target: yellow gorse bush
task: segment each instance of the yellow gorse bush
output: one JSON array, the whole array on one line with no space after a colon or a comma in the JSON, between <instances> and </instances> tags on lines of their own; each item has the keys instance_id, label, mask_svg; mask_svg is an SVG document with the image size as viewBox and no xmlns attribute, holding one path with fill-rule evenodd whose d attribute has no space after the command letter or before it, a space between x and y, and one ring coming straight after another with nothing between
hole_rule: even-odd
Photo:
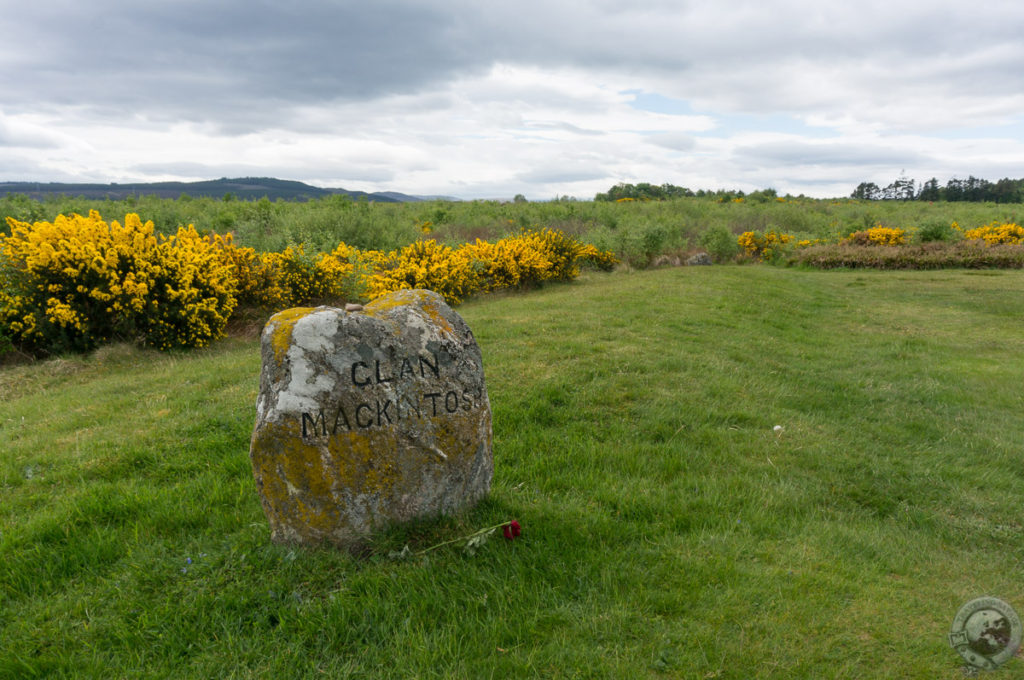
<instances>
[{"instance_id":1,"label":"yellow gorse bush","mask_svg":"<svg viewBox=\"0 0 1024 680\"><path fill-rule=\"evenodd\" d=\"M127 214L123 225L117 222L106 223L95 210L88 215L59 216L52 222L27 223L7 218L11 233L0 238L0 326L20 345L31 350L53 351L88 349L113 338L140 339L159 348L202 346L220 335L235 305L235 281L230 264L221 256L220 236L212 239L200 236L191 225L180 228L174 236L155 235L152 221L143 223L137 214Z\"/></svg>"},{"instance_id":2,"label":"yellow gorse bush","mask_svg":"<svg viewBox=\"0 0 1024 680\"><path fill-rule=\"evenodd\" d=\"M566 236L561 232L546 229L541 231L528 231L516 236L501 239L492 244L481 240L464 247L470 257L478 264L482 279L482 289L486 291L504 288L519 288L532 286L547 280L569 280L579 275L579 262L588 256L593 257L588 248L594 249Z\"/></svg>"},{"instance_id":3,"label":"yellow gorse bush","mask_svg":"<svg viewBox=\"0 0 1024 680\"><path fill-rule=\"evenodd\" d=\"M167 238L160 236L152 259L139 261L139 268L144 271L149 270L149 293L145 304L131 320L147 344L162 349L205 346L211 341L224 335L224 329L237 303L235 296L236 285L231 265L224 260L217 236L208 238L200 235L192 224L178 229L177 233Z\"/></svg>"},{"instance_id":4,"label":"yellow gorse bush","mask_svg":"<svg viewBox=\"0 0 1024 680\"><path fill-rule=\"evenodd\" d=\"M114 338L138 339L161 349L202 346L221 335L235 307L269 309L314 303L377 297L402 288L428 288L455 305L474 293L533 286L548 280L568 280L577 277L582 263L609 270L617 263L614 255L554 230L529 231L491 243L479 241L453 248L427 238L392 252L362 251L341 242L332 252L309 256L301 245L288 246L284 251L262 253L235 244L231 234L202 236L190 224L168 238L154 233L153 222L143 222L136 214L127 215L123 226L115 221L106 224L95 210L88 215L59 216L52 222L24 223L8 218L12 234L0 238L0 333L29 351L51 352L89 349Z\"/></svg>"},{"instance_id":5,"label":"yellow gorse bush","mask_svg":"<svg viewBox=\"0 0 1024 680\"><path fill-rule=\"evenodd\" d=\"M737 242L747 256L759 261L770 260L778 254L781 248L794 240L791 235L774 231L770 231L764 234L756 231L746 231L737 238Z\"/></svg>"},{"instance_id":6,"label":"yellow gorse bush","mask_svg":"<svg viewBox=\"0 0 1024 680\"><path fill-rule=\"evenodd\" d=\"M288 246L283 252L258 253L252 248L235 246L229 234L217 240L223 260L231 266L235 278L238 302L241 307L268 309L286 307L309 302L326 302L352 296L354 292L353 280L354 268L352 257L359 251L342 243L334 251L309 257L301 245Z\"/></svg>"},{"instance_id":7,"label":"yellow gorse bush","mask_svg":"<svg viewBox=\"0 0 1024 680\"><path fill-rule=\"evenodd\" d=\"M369 299L403 288L426 288L439 293L451 304L457 304L470 295L505 288L525 288L551 280L570 280L578 276L581 262L607 271L617 263L614 254L583 243L556 230L544 229L539 231L529 231L491 243L480 240L454 249L432 240L422 240L398 250L385 253L377 251L352 251L349 256L357 271L357 279Z\"/></svg>"},{"instance_id":8,"label":"yellow gorse bush","mask_svg":"<svg viewBox=\"0 0 1024 680\"><path fill-rule=\"evenodd\" d=\"M401 249L387 254L372 253L369 259L375 270L367 279L367 296L372 299L393 291L403 289L425 288L440 293L450 304L456 304L480 289L478 273L473 266L468 254L460 250L456 250L432 240L420 240Z\"/></svg>"},{"instance_id":9,"label":"yellow gorse bush","mask_svg":"<svg viewBox=\"0 0 1024 680\"><path fill-rule=\"evenodd\" d=\"M797 242L797 248L805 248L820 244L826 242L822 239L803 239Z\"/></svg>"},{"instance_id":10,"label":"yellow gorse bush","mask_svg":"<svg viewBox=\"0 0 1024 680\"><path fill-rule=\"evenodd\" d=\"M477 239L475 243L464 247L467 255L474 261L479 263L479 284L482 291L494 290L502 288L516 288L545 280L551 276L552 262L544 251L536 247L537 243L517 238L505 238L492 243Z\"/></svg>"},{"instance_id":11,"label":"yellow gorse bush","mask_svg":"<svg viewBox=\"0 0 1024 680\"><path fill-rule=\"evenodd\" d=\"M583 244L577 256L577 262L589 264L591 266L602 271L611 271L619 261L612 251L602 251L595 246L590 244Z\"/></svg>"},{"instance_id":12,"label":"yellow gorse bush","mask_svg":"<svg viewBox=\"0 0 1024 680\"><path fill-rule=\"evenodd\" d=\"M239 305L243 307L271 307L280 303L286 296L280 285L280 275L262 255L250 247L240 247L234 244L233 237L230 233L218 238L216 242L220 250L220 255L224 263L231 267L236 287L235 295Z\"/></svg>"},{"instance_id":13,"label":"yellow gorse bush","mask_svg":"<svg viewBox=\"0 0 1024 680\"><path fill-rule=\"evenodd\" d=\"M964 238L968 240L983 240L987 245L1006 244L1024 244L1024 227L1014 223L1001 223L993 222L987 225L964 231Z\"/></svg>"},{"instance_id":14,"label":"yellow gorse bush","mask_svg":"<svg viewBox=\"0 0 1024 680\"><path fill-rule=\"evenodd\" d=\"M897 228L884 227L879 224L869 229L852 233L842 242L858 245L870 245L893 246L905 245L907 238L905 230Z\"/></svg>"}]
</instances>

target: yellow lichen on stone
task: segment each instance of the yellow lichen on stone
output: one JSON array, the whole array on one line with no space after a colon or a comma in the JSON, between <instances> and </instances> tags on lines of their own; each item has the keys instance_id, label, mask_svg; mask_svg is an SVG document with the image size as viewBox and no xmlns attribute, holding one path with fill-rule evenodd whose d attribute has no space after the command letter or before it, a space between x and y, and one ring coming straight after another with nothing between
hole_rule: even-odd
<instances>
[{"instance_id":1,"label":"yellow lichen on stone","mask_svg":"<svg viewBox=\"0 0 1024 680\"><path fill-rule=\"evenodd\" d=\"M369 315L379 319L383 317L387 311L412 304L416 304L425 296L430 293L428 291L416 289L417 290L403 289L393 293L374 299L365 306L363 312Z\"/></svg>"},{"instance_id":2,"label":"yellow lichen on stone","mask_svg":"<svg viewBox=\"0 0 1024 680\"><path fill-rule=\"evenodd\" d=\"M425 301L421 307L426 315L440 328L450 335L454 335L454 330L448 320L442 315L438 306L431 301Z\"/></svg>"},{"instance_id":3,"label":"yellow lichen on stone","mask_svg":"<svg viewBox=\"0 0 1024 680\"><path fill-rule=\"evenodd\" d=\"M393 456L384 456L375 451L375 447L386 448L382 435L373 436L359 432L350 432L331 437L328 443L328 450L334 461L339 483L344 487L368 494L378 494L390 492L397 482L398 474L393 462Z\"/></svg>"},{"instance_id":4,"label":"yellow lichen on stone","mask_svg":"<svg viewBox=\"0 0 1024 680\"><path fill-rule=\"evenodd\" d=\"M300 439L298 429L275 423L261 430L253 452L280 451L283 455L253 457L254 472L263 492L264 507L275 533L279 533L282 527L295 528L293 518L298 517L303 525L317 532L327 533L337 522L337 512L333 503L311 502L317 499L329 499L330 486L327 479L321 472L320 452L318 446L306 444Z\"/></svg>"},{"instance_id":5,"label":"yellow lichen on stone","mask_svg":"<svg viewBox=\"0 0 1024 680\"><path fill-rule=\"evenodd\" d=\"M281 445L282 455L278 463L281 467L285 477L293 486L302 490L304 495L320 498L328 498L332 485L331 471L322 464L320 447L305 443L299 437L293 437L282 438Z\"/></svg>"},{"instance_id":6,"label":"yellow lichen on stone","mask_svg":"<svg viewBox=\"0 0 1024 680\"><path fill-rule=\"evenodd\" d=\"M364 312L375 318L381 319L385 317L387 312L396 308L408 306L422 310L429 320L450 335L454 335L454 329L441 312L439 307L436 303L436 299L442 299L435 293L420 289L403 289L371 301L364 309ZM395 328L396 332L400 332L400 328Z\"/></svg>"},{"instance_id":7,"label":"yellow lichen on stone","mask_svg":"<svg viewBox=\"0 0 1024 680\"><path fill-rule=\"evenodd\" d=\"M297 307L284 310L274 315L268 322L268 326L272 326L272 333L271 344L273 348L276 362L281 363L288 350L292 330L298 321L315 309L310 307Z\"/></svg>"},{"instance_id":8,"label":"yellow lichen on stone","mask_svg":"<svg viewBox=\"0 0 1024 680\"><path fill-rule=\"evenodd\" d=\"M392 449L396 443L379 431L376 436L357 432L346 433L331 437L322 444L310 443L302 439L299 426L274 423L261 428L253 447L254 472L261 485L264 505L276 536L286 540L321 539L335 532L341 522L340 496L349 491L356 497L386 497L403 481L393 455L381 455L381 449ZM261 452L269 452L277 452L271 456Z\"/></svg>"}]
</instances>

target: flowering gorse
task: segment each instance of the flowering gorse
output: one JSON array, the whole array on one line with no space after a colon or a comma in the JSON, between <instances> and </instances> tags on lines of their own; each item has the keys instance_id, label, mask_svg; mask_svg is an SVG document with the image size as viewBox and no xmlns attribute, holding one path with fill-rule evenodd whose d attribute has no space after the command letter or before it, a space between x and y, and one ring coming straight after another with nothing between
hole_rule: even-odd
<instances>
[{"instance_id":1,"label":"flowering gorse","mask_svg":"<svg viewBox=\"0 0 1024 680\"><path fill-rule=\"evenodd\" d=\"M422 288L432 290L442 295L450 304L457 304L479 289L478 273L472 266L470 259L466 253L457 251L434 240L419 240L399 250L386 253L371 251L363 255L364 260L371 264L373 271L367 277L367 296L372 299L396 290Z\"/></svg>"},{"instance_id":2,"label":"flowering gorse","mask_svg":"<svg viewBox=\"0 0 1024 680\"><path fill-rule=\"evenodd\" d=\"M223 334L228 319L237 306L263 310L377 297L403 288L429 288L454 305L471 295L506 288L526 288L551 280L571 280L577 276L583 263L607 270L616 264L614 255L552 229L529 231L491 243L481 241L452 248L428 237L395 251L360 250L342 242L330 252L309 255L301 244L288 246L281 252L261 252L235 244L231 234L201 236L191 224L170 236L156 235L153 224L128 213L123 224L105 221L94 210L88 215L59 216L52 222L27 223L8 218L11 235L0 235L0 340L36 353L91 349L112 339L137 340L158 348L201 347Z\"/></svg>"},{"instance_id":3,"label":"flowering gorse","mask_svg":"<svg viewBox=\"0 0 1024 680\"><path fill-rule=\"evenodd\" d=\"M202 346L220 336L236 304L236 284L230 264L221 257L223 238L200 236L191 224L169 237L155 234L152 221L143 223L137 214L126 214L124 225L112 220L108 225L95 210L88 215L59 216L52 222L27 223L7 218L11 233L0 238L0 330L25 349L45 352L89 349L114 338L139 339L159 349Z\"/></svg>"},{"instance_id":4,"label":"flowering gorse","mask_svg":"<svg viewBox=\"0 0 1024 680\"><path fill-rule=\"evenodd\" d=\"M453 249L433 240L420 240L397 251L352 251L350 258L359 273L360 284L370 299L404 288L427 288L440 294L451 304L456 304L473 294L509 288L519 289L534 286L546 281L567 281L578 277L582 263L609 271L617 262L613 254L583 243L557 230L544 229L539 231L526 231L516 236L501 239L493 243L479 240Z\"/></svg>"},{"instance_id":5,"label":"flowering gorse","mask_svg":"<svg viewBox=\"0 0 1024 680\"><path fill-rule=\"evenodd\" d=\"M743 250L744 254L753 259L760 261L770 261L779 255L784 246L794 240L791 235L777 232L773 230L763 234L757 231L748 231L741 234L737 239L737 243Z\"/></svg>"},{"instance_id":6,"label":"flowering gorse","mask_svg":"<svg viewBox=\"0 0 1024 680\"><path fill-rule=\"evenodd\" d=\"M993 222L986 225L965 231L963 236L967 240L983 240L986 245L1007 244L1024 244L1024 228L1015 223L1003 223Z\"/></svg>"},{"instance_id":7,"label":"flowering gorse","mask_svg":"<svg viewBox=\"0 0 1024 680\"><path fill-rule=\"evenodd\" d=\"M905 245L907 241L905 230L897 228L883 227L880 223L876 226L866 230L851 233L843 242L858 245L870 245L893 246Z\"/></svg>"}]
</instances>

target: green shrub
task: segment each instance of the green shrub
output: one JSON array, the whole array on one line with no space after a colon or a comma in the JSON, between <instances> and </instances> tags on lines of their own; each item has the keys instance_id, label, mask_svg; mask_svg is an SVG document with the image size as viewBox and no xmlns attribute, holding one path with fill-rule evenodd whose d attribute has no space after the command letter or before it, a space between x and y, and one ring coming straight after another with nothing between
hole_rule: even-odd
<instances>
[{"instance_id":1,"label":"green shrub","mask_svg":"<svg viewBox=\"0 0 1024 680\"><path fill-rule=\"evenodd\" d=\"M646 221L618 231L618 241L616 249L624 261L636 268L646 268L656 256L662 252L669 235L666 227L655 222Z\"/></svg>"},{"instance_id":2,"label":"green shrub","mask_svg":"<svg viewBox=\"0 0 1024 680\"><path fill-rule=\"evenodd\" d=\"M13 340L6 334L2 328L0 328L0 359L14 350Z\"/></svg>"},{"instance_id":3,"label":"green shrub","mask_svg":"<svg viewBox=\"0 0 1024 680\"><path fill-rule=\"evenodd\" d=\"M722 225L714 225L702 233L699 238L699 245L705 249L715 262L720 263L732 260L739 253L739 245L735 236L729 229Z\"/></svg>"},{"instance_id":4,"label":"green shrub","mask_svg":"<svg viewBox=\"0 0 1024 680\"><path fill-rule=\"evenodd\" d=\"M954 240L957 235L957 233L948 222L941 220L929 220L922 225L917 232L916 236L918 242L922 243L937 242L946 242Z\"/></svg>"}]
</instances>

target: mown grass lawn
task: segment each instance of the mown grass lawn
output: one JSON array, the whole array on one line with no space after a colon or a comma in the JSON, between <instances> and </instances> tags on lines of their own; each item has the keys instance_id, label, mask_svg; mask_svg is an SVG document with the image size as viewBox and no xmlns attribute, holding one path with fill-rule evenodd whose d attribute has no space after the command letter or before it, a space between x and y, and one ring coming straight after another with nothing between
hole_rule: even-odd
<instances>
[{"instance_id":1,"label":"mown grass lawn","mask_svg":"<svg viewBox=\"0 0 1024 680\"><path fill-rule=\"evenodd\" d=\"M766 267L721 266L599 275L530 293L477 299L459 308L481 343L494 419L495 480L490 498L470 512L382 535L368 557L271 545L247 460L259 369L258 341L233 338L209 350L169 356L122 347L0 371L0 677L404 677L957 678L964 665L945 639L958 607L979 595L1000 597L1024 613L1024 540L1020 507L1024 491L1024 271L812 272ZM404 545L421 548L513 518L523 525L520 540L494 538L472 557L453 546L404 562L386 556ZM1019 674L1024 660L1012 659L1005 668Z\"/></svg>"}]
</instances>

